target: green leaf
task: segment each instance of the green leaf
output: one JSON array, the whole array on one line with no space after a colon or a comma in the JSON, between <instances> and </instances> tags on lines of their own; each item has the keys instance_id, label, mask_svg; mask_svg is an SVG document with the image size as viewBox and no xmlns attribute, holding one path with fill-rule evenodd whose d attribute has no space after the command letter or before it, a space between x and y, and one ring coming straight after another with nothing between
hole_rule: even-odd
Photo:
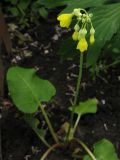
<instances>
[{"instance_id":1,"label":"green leaf","mask_svg":"<svg viewBox=\"0 0 120 160\"><path fill-rule=\"evenodd\" d=\"M46 19L48 15L48 11L43 7L40 7L38 10L39 13L41 17L45 18Z\"/></svg>"},{"instance_id":2,"label":"green leaf","mask_svg":"<svg viewBox=\"0 0 120 160\"><path fill-rule=\"evenodd\" d=\"M112 143L106 139L103 139L93 145L94 150L94 154L96 158L96 160L119 160L115 151L115 149ZM83 160L92 160L92 158L87 155L85 156L84 156Z\"/></svg>"},{"instance_id":3,"label":"green leaf","mask_svg":"<svg viewBox=\"0 0 120 160\"><path fill-rule=\"evenodd\" d=\"M94 99L90 99L84 102L80 102L79 105L75 106L74 105L75 109L74 113L79 114L77 115L81 115L91 113L96 113L97 111L97 104L98 102L96 98L92 98ZM72 107L70 107L71 112L72 111Z\"/></svg>"},{"instance_id":4,"label":"green leaf","mask_svg":"<svg viewBox=\"0 0 120 160\"><path fill-rule=\"evenodd\" d=\"M25 120L34 131L40 139L45 137L46 133L46 131L45 130L41 128L40 130L38 127L39 123L40 123L38 119L37 118L33 118L35 117L31 114L25 114L24 117Z\"/></svg>"},{"instance_id":5,"label":"green leaf","mask_svg":"<svg viewBox=\"0 0 120 160\"><path fill-rule=\"evenodd\" d=\"M61 12L68 13L66 12L71 12L76 8L90 8L103 5L104 3L108 1L109 0L94 0L96 1L92 0L78 0L74 1L72 0L68 3L67 7Z\"/></svg>"},{"instance_id":6,"label":"green leaf","mask_svg":"<svg viewBox=\"0 0 120 160\"><path fill-rule=\"evenodd\" d=\"M65 5L67 6L66 11L71 11L75 8L78 8L78 6L82 8L82 7L85 8L85 7L98 6L106 2L108 0L94 0L96 1L90 0L74 0L76 1L70 0L41 0L41 4L45 5L46 8L51 8L49 9L54 8L60 6L65 6Z\"/></svg>"},{"instance_id":7,"label":"green leaf","mask_svg":"<svg viewBox=\"0 0 120 160\"><path fill-rule=\"evenodd\" d=\"M17 8L16 7L12 7L8 10L13 14L11 15L18 16L19 14L19 12Z\"/></svg>"},{"instance_id":8,"label":"green leaf","mask_svg":"<svg viewBox=\"0 0 120 160\"><path fill-rule=\"evenodd\" d=\"M91 11L93 14L92 22L96 32L95 35L96 40L95 44L91 46L88 52L87 57L87 64L88 66L93 65L95 64L99 56L100 52L100 50L104 47L105 43L111 39L113 35L117 32L120 26L120 3L115 3L115 4L100 6L102 7L97 7Z\"/></svg>"},{"instance_id":9,"label":"green leaf","mask_svg":"<svg viewBox=\"0 0 120 160\"><path fill-rule=\"evenodd\" d=\"M120 42L120 29L119 29L115 36L112 38L108 46L107 50L111 55L111 57L117 60L118 60L119 57L120 59L120 44L119 46Z\"/></svg>"},{"instance_id":10,"label":"green leaf","mask_svg":"<svg viewBox=\"0 0 120 160\"><path fill-rule=\"evenodd\" d=\"M11 3L12 5L16 5L17 4L17 0L6 0L6 1Z\"/></svg>"},{"instance_id":11,"label":"green leaf","mask_svg":"<svg viewBox=\"0 0 120 160\"><path fill-rule=\"evenodd\" d=\"M21 2L17 5L21 8L20 9L24 10L27 9L30 3L30 1L29 0L25 0L23 1L19 1Z\"/></svg>"},{"instance_id":12,"label":"green leaf","mask_svg":"<svg viewBox=\"0 0 120 160\"><path fill-rule=\"evenodd\" d=\"M34 69L29 69L18 67L13 67L9 69L7 75L7 79L9 91L14 103L18 108L20 110L23 112L28 113L33 113L37 111L39 104L39 102L49 101L52 97L53 96L55 95L56 91L54 87L49 81L39 78L36 74L36 70Z\"/></svg>"}]
</instances>

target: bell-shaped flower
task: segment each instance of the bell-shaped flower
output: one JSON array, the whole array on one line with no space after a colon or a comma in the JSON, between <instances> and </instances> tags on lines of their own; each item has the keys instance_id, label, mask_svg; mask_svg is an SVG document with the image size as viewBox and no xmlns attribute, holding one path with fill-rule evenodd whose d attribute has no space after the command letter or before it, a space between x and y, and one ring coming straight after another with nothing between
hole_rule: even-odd
<instances>
[{"instance_id":1,"label":"bell-shaped flower","mask_svg":"<svg viewBox=\"0 0 120 160\"><path fill-rule=\"evenodd\" d=\"M66 14L62 14L57 17L57 20L60 21L60 26L63 27L69 28L70 25L72 20L73 14L74 13L70 13Z\"/></svg>"},{"instance_id":2,"label":"bell-shaped flower","mask_svg":"<svg viewBox=\"0 0 120 160\"><path fill-rule=\"evenodd\" d=\"M88 44L86 40L85 36L82 36L79 41L77 47L78 51L79 49L81 53L82 53L87 50L88 46Z\"/></svg>"},{"instance_id":3,"label":"bell-shaped flower","mask_svg":"<svg viewBox=\"0 0 120 160\"><path fill-rule=\"evenodd\" d=\"M75 41L79 40L78 39L79 32L78 31L74 31L73 36L72 34L72 39Z\"/></svg>"}]
</instances>

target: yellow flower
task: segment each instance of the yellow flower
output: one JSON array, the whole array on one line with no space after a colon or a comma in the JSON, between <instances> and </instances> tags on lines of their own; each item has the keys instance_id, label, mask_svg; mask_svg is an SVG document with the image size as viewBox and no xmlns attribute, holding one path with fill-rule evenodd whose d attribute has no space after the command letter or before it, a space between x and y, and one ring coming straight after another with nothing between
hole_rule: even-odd
<instances>
[{"instance_id":1,"label":"yellow flower","mask_svg":"<svg viewBox=\"0 0 120 160\"><path fill-rule=\"evenodd\" d=\"M94 34L91 34L90 37L90 44L93 44L95 41Z\"/></svg>"},{"instance_id":2,"label":"yellow flower","mask_svg":"<svg viewBox=\"0 0 120 160\"><path fill-rule=\"evenodd\" d=\"M82 53L87 50L88 46L87 42L85 38L86 37L81 37L78 43L77 48L78 49L79 49L81 53Z\"/></svg>"},{"instance_id":3,"label":"yellow flower","mask_svg":"<svg viewBox=\"0 0 120 160\"><path fill-rule=\"evenodd\" d=\"M67 14L62 14L57 17L57 20L60 21L60 26L63 27L69 28L70 25L72 20L73 14L71 13Z\"/></svg>"},{"instance_id":4,"label":"yellow flower","mask_svg":"<svg viewBox=\"0 0 120 160\"><path fill-rule=\"evenodd\" d=\"M78 31L74 31L73 35L72 36L73 40L75 41L79 40L78 39L79 32Z\"/></svg>"}]
</instances>

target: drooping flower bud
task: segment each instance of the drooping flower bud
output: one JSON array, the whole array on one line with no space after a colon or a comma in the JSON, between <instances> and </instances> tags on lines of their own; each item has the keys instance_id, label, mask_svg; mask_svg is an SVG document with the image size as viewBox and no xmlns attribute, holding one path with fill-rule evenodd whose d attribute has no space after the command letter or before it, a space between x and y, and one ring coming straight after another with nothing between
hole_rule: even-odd
<instances>
[{"instance_id":1,"label":"drooping flower bud","mask_svg":"<svg viewBox=\"0 0 120 160\"><path fill-rule=\"evenodd\" d=\"M90 35L90 44L93 44L95 41L94 35Z\"/></svg>"},{"instance_id":2,"label":"drooping flower bud","mask_svg":"<svg viewBox=\"0 0 120 160\"><path fill-rule=\"evenodd\" d=\"M91 36L93 34L95 34L95 29L92 27L91 27L90 32Z\"/></svg>"},{"instance_id":3,"label":"drooping flower bud","mask_svg":"<svg viewBox=\"0 0 120 160\"><path fill-rule=\"evenodd\" d=\"M73 12L75 16L80 17L83 15L80 13L80 8L76 9L75 8Z\"/></svg>"},{"instance_id":4,"label":"drooping flower bud","mask_svg":"<svg viewBox=\"0 0 120 160\"><path fill-rule=\"evenodd\" d=\"M80 28L78 39L81 39L81 37L85 37L87 33L87 32L86 28L82 28L81 30Z\"/></svg>"},{"instance_id":5,"label":"drooping flower bud","mask_svg":"<svg viewBox=\"0 0 120 160\"><path fill-rule=\"evenodd\" d=\"M78 31L74 31L73 35L72 36L73 40L75 41L79 40L78 39L79 32Z\"/></svg>"},{"instance_id":6,"label":"drooping flower bud","mask_svg":"<svg viewBox=\"0 0 120 160\"><path fill-rule=\"evenodd\" d=\"M90 44L93 44L95 41L94 35L95 33L95 29L92 27L91 26L90 33Z\"/></svg>"},{"instance_id":7,"label":"drooping flower bud","mask_svg":"<svg viewBox=\"0 0 120 160\"><path fill-rule=\"evenodd\" d=\"M75 32L76 31L79 31L80 27L79 28L78 22L74 27Z\"/></svg>"}]
</instances>

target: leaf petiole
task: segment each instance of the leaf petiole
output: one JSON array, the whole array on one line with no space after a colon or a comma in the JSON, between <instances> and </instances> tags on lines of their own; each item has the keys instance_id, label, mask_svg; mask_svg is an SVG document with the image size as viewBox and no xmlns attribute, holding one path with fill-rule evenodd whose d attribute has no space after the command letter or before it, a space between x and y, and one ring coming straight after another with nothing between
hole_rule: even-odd
<instances>
[{"instance_id":1,"label":"leaf petiole","mask_svg":"<svg viewBox=\"0 0 120 160\"><path fill-rule=\"evenodd\" d=\"M49 119L46 112L43 107L41 103L39 101L39 106L44 117L50 131L52 136L53 136L53 138L57 144L59 141L55 132Z\"/></svg>"}]
</instances>

